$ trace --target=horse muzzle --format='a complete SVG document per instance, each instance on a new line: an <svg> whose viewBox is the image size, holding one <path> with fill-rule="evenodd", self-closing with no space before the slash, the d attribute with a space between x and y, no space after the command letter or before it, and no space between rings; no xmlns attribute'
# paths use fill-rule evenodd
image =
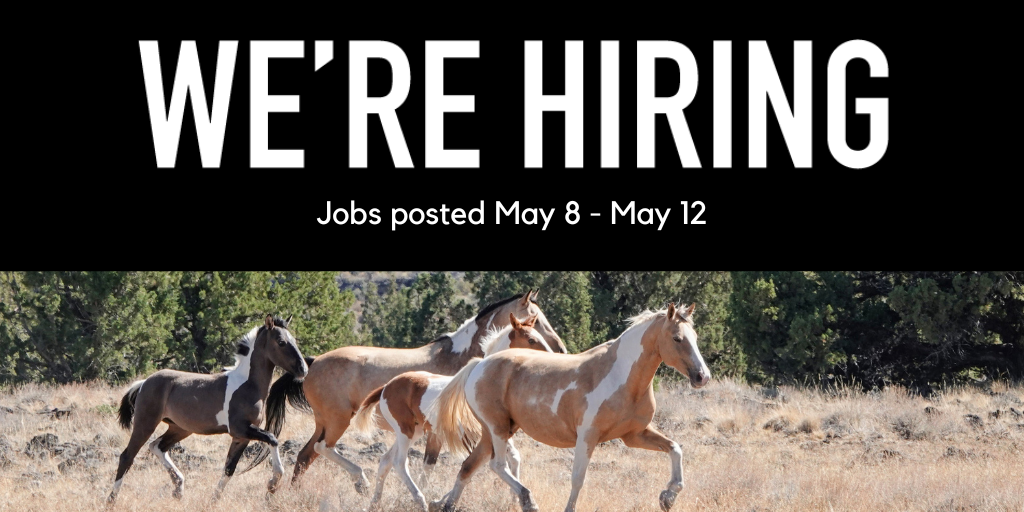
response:
<svg viewBox="0 0 1024 512"><path fill-rule="evenodd" d="M699 388L704 386L709 382L711 377L709 372L705 370L701 370L696 372L691 373L690 378L691 385L695 388Z"/></svg>

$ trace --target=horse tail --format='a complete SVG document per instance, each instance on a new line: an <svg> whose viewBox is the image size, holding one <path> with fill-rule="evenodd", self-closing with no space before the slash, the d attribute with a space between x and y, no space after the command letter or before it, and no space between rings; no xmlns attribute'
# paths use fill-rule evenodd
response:
<svg viewBox="0 0 1024 512"><path fill-rule="evenodd" d="M285 373L271 386L265 406L265 422L264 429L278 437L283 429L286 417L286 401L298 410L312 413L312 409L305 396L303 389L303 381L296 378L292 373ZM260 464L270 455L270 447L264 443L260 443L251 461L239 474L243 474ZM312 364L314 357L305 357L307 365Z"/></svg>
<svg viewBox="0 0 1024 512"><path fill-rule="evenodd" d="M119 412L119 423L122 428L126 430L130 430L135 409L135 405L139 391L145 381L145 379L134 382L122 397Z"/></svg>
<svg viewBox="0 0 1024 512"><path fill-rule="evenodd" d="M385 386L381 386L370 393L362 402L351 423L351 428L358 432L366 434L370 433L376 425L377 419L377 405L381 399Z"/></svg>
<svg viewBox="0 0 1024 512"><path fill-rule="evenodd" d="M434 427L435 431L446 445L448 450L456 455L470 452L481 436L482 427L470 407L466 398L465 389L466 384L472 371L483 359L474 357L466 366L459 371L442 391L436 400L428 407L427 416Z"/></svg>

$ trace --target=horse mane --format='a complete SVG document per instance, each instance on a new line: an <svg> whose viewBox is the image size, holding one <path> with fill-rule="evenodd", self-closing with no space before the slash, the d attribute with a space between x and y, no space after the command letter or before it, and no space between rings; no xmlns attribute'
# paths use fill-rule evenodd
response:
<svg viewBox="0 0 1024 512"><path fill-rule="evenodd" d="M631 317L626 320L627 325L627 329L634 326L653 319L658 316L662 316L667 314L667 307L656 311L648 309L641 312Z"/></svg>
<svg viewBox="0 0 1024 512"><path fill-rule="evenodd" d="M470 324L475 322L504 305L522 298L527 294L521 293L485 306L476 316L469 319L464 322L453 332L442 334L427 344L439 344L448 343L449 348L453 341L452 336ZM485 352L486 354L486 347L481 345ZM530 300L535 304L538 302ZM489 330L488 335L491 334Z"/></svg>
<svg viewBox="0 0 1024 512"><path fill-rule="evenodd" d="M491 304L483 308L473 320L478 320L488 314L500 307L505 305L515 300L523 298L525 294L521 293L516 295L499 301ZM536 304L536 302L531 299L532 303Z"/></svg>
<svg viewBox="0 0 1024 512"><path fill-rule="evenodd" d="M510 324L502 328L498 329L491 327L482 338L480 342L480 347L484 353L484 357L491 355L491 350L496 347L497 343L496 342L504 335L510 333L512 329L512 325Z"/></svg>

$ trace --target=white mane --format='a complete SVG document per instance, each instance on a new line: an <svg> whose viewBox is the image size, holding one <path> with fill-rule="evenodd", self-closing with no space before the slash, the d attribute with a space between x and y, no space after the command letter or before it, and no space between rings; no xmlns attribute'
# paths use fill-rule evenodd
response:
<svg viewBox="0 0 1024 512"><path fill-rule="evenodd" d="M257 334L260 326L257 326L252 329L240 339L236 346L235 361L235 365L223 368L226 373L234 370L244 363L248 361L252 355ZM238 354L237 347L242 345L248 347L247 355Z"/></svg>
<svg viewBox="0 0 1024 512"><path fill-rule="evenodd" d="M484 353L484 357L491 355L493 350L498 348L503 343L496 343L503 337L509 335L512 329L512 325L510 324L502 328L490 328L481 339L480 346ZM504 344L507 348L508 343Z"/></svg>
<svg viewBox="0 0 1024 512"><path fill-rule="evenodd" d="M658 311L645 310L627 319L627 330L632 327L653 319L659 316L667 315L667 309L656 310Z"/></svg>

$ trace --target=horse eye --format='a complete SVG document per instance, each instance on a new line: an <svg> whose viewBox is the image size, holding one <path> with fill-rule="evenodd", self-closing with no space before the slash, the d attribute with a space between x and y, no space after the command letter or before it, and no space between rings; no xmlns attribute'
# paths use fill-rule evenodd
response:
<svg viewBox="0 0 1024 512"><path fill-rule="evenodd" d="M279 339L278 341L278 345L281 346L282 346L286 345L286 341L283 339Z"/></svg>
<svg viewBox="0 0 1024 512"><path fill-rule="evenodd" d="M673 336L673 340L676 342L681 343L683 342L683 339L678 336Z"/></svg>

